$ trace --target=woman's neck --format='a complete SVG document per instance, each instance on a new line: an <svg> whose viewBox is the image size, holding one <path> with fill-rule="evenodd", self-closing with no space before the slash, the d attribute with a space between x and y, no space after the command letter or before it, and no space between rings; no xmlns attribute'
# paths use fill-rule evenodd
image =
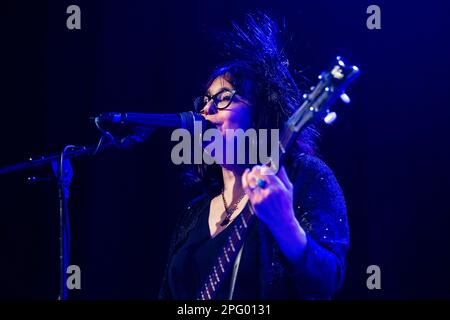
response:
<svg viewBox="0 0 450 320"><path fill-rule="evenodd" d="M222 172L224 188L224 193L226 198L234 200L242 196L244 192L241 179L243 171L246 169L244 168L238 167L226 168L222 167Z"/></svg>

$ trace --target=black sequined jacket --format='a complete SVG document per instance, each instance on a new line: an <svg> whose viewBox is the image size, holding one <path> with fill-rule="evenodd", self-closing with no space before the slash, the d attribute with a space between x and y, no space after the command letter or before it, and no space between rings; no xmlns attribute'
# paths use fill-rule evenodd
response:
<svg viewBox="0 0 450 320"><path fill-rule="evenodd" d="M349 231L347 221L345 201L340 187L333 173L323 161L311 155L302 154L294 164L288 168L288 174L294 186L294 207L296 216L307 235L307 245L301 260L293 264L287 262L269 230L263 223L257 220L258 238L260 251L255 253L259 255L261 269L259 275L261 291L260 295L261 299L330 299L342 284L345 268L345 256L349 246ZM209 197L205 194L191 201L177 223L172 239L169 251L169 262L174 252L183 244L191 230L196 227L200 213L205 203L209 204ZM159 295L159 299L172 299L167 279L167 266Z"/></svg>

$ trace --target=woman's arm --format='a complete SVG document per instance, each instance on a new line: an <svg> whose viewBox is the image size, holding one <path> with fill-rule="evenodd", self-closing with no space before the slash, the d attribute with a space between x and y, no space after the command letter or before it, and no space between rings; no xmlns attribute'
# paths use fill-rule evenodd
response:
<svg viewBox="0 0 450 320"><path fill-rule="evenodd" d="M264 175L264 167L255 167L250 171L246 171L243 176L243 184L255 208L255 213L268 227L279 247L282 255L281 260L284 266L290 284L298 289L299 295L305 295L309 297L329 297L339 288L342 282L345 265L344 260L345 254L348 248L348 230L344 198L341 190L331 170L320 160L311 156L302 157L302 162L292 185L283 168L279 171L278 176ZM252 189L256 184L258 178L266 180L268 185L263 189L259 188Z"/></svg>

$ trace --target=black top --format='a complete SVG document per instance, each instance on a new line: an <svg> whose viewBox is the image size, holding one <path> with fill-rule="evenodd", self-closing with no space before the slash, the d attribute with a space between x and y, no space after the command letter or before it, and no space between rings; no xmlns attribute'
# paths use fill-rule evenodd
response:
<svg viewBox="0 0 450 320"><path fill-rule="evenodd" d="M307 243L303 255L298 261L290 262L286 260L268 228L257 218L245 243L237 278L234 297L238 299L242 298L269 299L329 299L341 287L345 270L345 256L349 246L349 234L345 203L342 191L333 173L322 160L310 155L302 154L291 166L287 166L287 171L294 188L294 208L296 217L306 233ZM192 299L196 298L200 277L200 273L207 275L212 262L218 255L213 253L220 245L221 240L226 237L226 229L214 239L210 239L207 218L211 196L204 194L191 201L179 219L174 232L169 251L169 258L159 296L160 299ZM221 293L221 298L226 297L227 285ZM196 242L199 247L189 246L189 242ZM191 250L197 251L195 255L191 255Z"/></svg>
<svg viewBox="0 0 450 320"><path fill-rule="evenodd" d="M205 205L201 211L197 227L191 231L186 241L174 255L169 266L168 282L174 299L191 300L196 299L201 287L204 283L218 257L232 232L237 220L235 218L223 231L211 238L208 221L209 215L209 206ZM258 260L255 255L249 254L246 252L253 252L257 249L255 240L256 232L255 228L251 228L244 247L243 254L240 263L233 296L236 299L258 299L260 290L255 283L258 283L258 274L255 272L247 272L251 270L258 270ZM229 296L231 284L231 273L229 273L223 282L216 295L216 300L227 300ZM204 201L208 203L212 200L207 196ZM244 277L239 276L243 274L248 275Z"/></svg>

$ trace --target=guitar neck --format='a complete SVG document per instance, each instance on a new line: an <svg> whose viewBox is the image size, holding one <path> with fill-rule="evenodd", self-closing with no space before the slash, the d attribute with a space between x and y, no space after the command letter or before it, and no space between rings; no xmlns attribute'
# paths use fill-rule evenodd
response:
<svg viewBox="0 0 450 320"><path fill-rule="evenodd" d="M198 300L213 300L220 286L226 277L243 245L248 234L248 231L254 221L254 209L251 203L249 202L246 208L238 217L235 224L232 228L234 229L228 239L215 263L201 288L198 298ZM286 153L286 149L290 146L291 140L295 138L296 134L288 128L285 129L279 143L280 153L280 167Z"/></svg>
<svg viewBox="0 0 450 320"><path fill-rule="evenodd" d="M254 219L253 208L249 202L247 208L243 210L241 214L237 218L236 222L232 228L234 229L228 239L208 276L201 289L197 300L213 300L220 286L226 277L237 256L242 247L248 233L249 229L253 223Z"/></svg>

